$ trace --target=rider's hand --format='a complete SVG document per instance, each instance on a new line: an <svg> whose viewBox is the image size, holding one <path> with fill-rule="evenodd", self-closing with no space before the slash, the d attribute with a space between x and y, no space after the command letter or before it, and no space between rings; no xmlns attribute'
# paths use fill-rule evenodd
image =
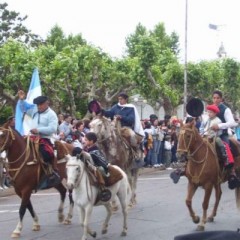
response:
<svg viewBox="0 0 240 240"><path fill-rule="evenodd" d="M215 131L219 130L219 126L216 124L215 124L211 126L211 129Z"/></svg>
<svg viewBox="0 0 240 240"><path fill-rule="evenodd" d="M117 120L121 120L122 118L122 116L121 115L117 115L115 116Z"/></svg>
<svg viewBox="0 0 240 240"><path fill-rule="evenodd" d="M25 94L23 90L19 90L18 92L18 96L20 100L26 99L25 98Z"/></svg>
<svg viewBox="0 0 240 240"><path fill-rule="evenodd" d="M32 129L29 131L33 134L38 134L39 133L37 129Z"/></svg>

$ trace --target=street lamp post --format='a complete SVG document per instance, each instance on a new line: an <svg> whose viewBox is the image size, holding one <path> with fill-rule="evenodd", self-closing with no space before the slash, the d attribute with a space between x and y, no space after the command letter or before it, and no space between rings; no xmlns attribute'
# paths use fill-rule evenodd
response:
<svg viewBox="0 0 240 240"><path fill-rule="evenodd" d="M137 96L135 99L134 97L134 102L136 105L137 106L141 107L140 108L140 117L142 121L143 118L143 110L147 103L147 100L142 98L143 97L138 98Z"/></svg>

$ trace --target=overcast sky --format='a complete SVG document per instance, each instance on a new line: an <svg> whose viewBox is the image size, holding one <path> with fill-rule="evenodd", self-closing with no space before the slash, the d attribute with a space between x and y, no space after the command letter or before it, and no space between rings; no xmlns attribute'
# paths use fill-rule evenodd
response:
<svg viewBox="0 0 240 240"><path fill-rule="evenodd" d="M185 6L186 0L83 0L1 0L1 2L7 2L10 10L14 10L19 12L23 15L29 15L26 23L27 27L35 33L45 37L56 23L61 27L66 34L74 34L81 33L84 38L90 43L102 49L114 57L120 57L124 54L125 44L125 38L129 35L133 33L138 23L142 24L149 30L153 29L156 24L164 21L168 34L175 30L180 37L181 51L182 61L184 54L185 28ZM222 40L229 57L240 59L240 34L238 33L240 20L240 0L188 0L188 60L193 61L216 59L216 54ZM209 29L209 23L221 26L219 31Z"/></svg>

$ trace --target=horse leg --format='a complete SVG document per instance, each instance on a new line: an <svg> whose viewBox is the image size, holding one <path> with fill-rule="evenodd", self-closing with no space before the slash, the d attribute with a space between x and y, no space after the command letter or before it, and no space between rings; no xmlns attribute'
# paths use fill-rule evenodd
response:
<svg viewBox="0 0 240 240"><path fill-rule="evenodd" d="M217 215L217 211L219 203L221 198L222 192L220 183L218 184L217 184L214 186L215 190L215 202L213 210L210 216L207 218L208 222L212 222L214 221L214 217Z"/></svg>
<svg viewBox="0 0 240 240"><path fill-rule="evenodd" d="M125 186L121 186L122 190L121 188L120 190L117 194L122 208L123 218L123 229L121 235L122 236L126 236L127 234L127 222L128 208L127 204L128 192L128 187L127 185L124 187Z"/></svg>
<svg viewBox="0 0 240 240"><path fill-rule="evenodd" d="M81 217L81 223L83 224L81 224L83 228L83 235L81 239L82 240L86 240L87 238L87 234L89 234L93 237L95 238L97 234L89 228L88 224L90 216L92 212L92 206L91 205L85 206L85 208L81 207L80 206L81 215L80 213Z"/></svg>
<svg viewBox="0 0 240 240"><path fill-rule="evenodd" d="M188 208L189 212L193 222L197 224L200 220L199 216L195 215L195 213L192 208L192 199L197 189L197 186L189 182L188 185L188 191L186 200L186 204Z"/></svg>
<svg viewBox="0 0 240 240"><path fill-rule="evenodd" d="M38 218L33 208L31 201L29 199L28 205L27 203L27 208L29 211L33 219L33 225L32 230L34 231L38 231L40 230L40 226L38 220Z"/></svg>
<svg viewBox="0 0 240 240"><path fill-rule="evenodd" d="M131 196L130 201L128 205L129 208L132 208L133 206L133 201L132 201L134 198L135 190L134 192L133 179L132 171L130 169L127 173L127 174L129 185L131 189Z"/></svg>
<svg viewBox="0 0 240 240"><path fill-rule="evenodd" d="M117 202L115 198L113 198L113 200L111 202L111 206L112 212L117 212L119 208Z"/></svg>
<svg viewBox="0 0 240 240"><path fill-rule="evenodd" d="M202 204L203 212L202 218L200 223L197 228L197 231L204 231L206 222L207 222L207 211L209 204L210 197L212 192L213 185L211 184L210 184L206 186L205 189L204 199Z"/></svg>
<svg viewBox="0 0 240 240"><path fill-rule="evenodd" d="M112 214L112 210L111 210L112 208L110 203L105 205L104 205L107 211L107 215L105 220L103 224L102 230L102 234L106 234L107 232L108 225L110 218Z"/></svg>
<svg viewBox="0 0 240 240"><path fill-rule="evenodd" d="M72 216L73 216L73 212L74 202L72 196L72 190L69 190L69 199L70 203L69 210L67 217L64 221L64 224L67 225L71 224Z"/></svg>
<svg viewBox="0 0 240 240"><path fill-rule="evenodd" d="M26 195L22 195L21 193L17 193L22 199L21 204L19 210L19 217L20 219L15 229L11 235L12 238L18 238L20 237L23 225L22 223L23 219L24 216L26 211L27 205L30 199L31 194L31 190L29 190Z"/></svg>
<svg viewBox="0 0 240 240"><path fill-rule="evenodd" d="M132 190L131 201L132 205L136 205L137 201L136 200L136 195L137 181L138 177L139 169L135 168L137 169L132 169Z"/></svg>
<svg viewBox="0 0 240 240"><path fill-rule="evenodd" d="M58 191L60 194L60 204L58 208L58 220L60 223L63 222L64 218L64 214L63 211L64 207L64 203L66 195L66 188L62 185L64 184L60 184L55 187Z"/></svg>

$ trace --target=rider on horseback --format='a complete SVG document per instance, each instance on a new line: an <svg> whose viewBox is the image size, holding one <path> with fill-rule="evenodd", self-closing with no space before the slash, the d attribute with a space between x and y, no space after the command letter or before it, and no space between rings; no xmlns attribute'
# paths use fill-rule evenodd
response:
<svg viewBox="0 0 240 240"><path fill-rule="evenodd" d="M218 111L214 108L217 112L217 116L221 121L222 122L215 123L211 125L210 129L214 131L218 131L221 130L219 136L224 143L225 147L223 157L221 158L225 157L225 167L231 169L231 173L229 179L229 186L231 189L237 186L239 182L235 176L235 172L233 168L232 169L233 163L229 164L227 157L226 150L226 148L229 148L228 128L234 127L236 126L236 122L234 120L233 115L231 111L227 106L222 103L223 99L222 92L218 90L215 90L212 95L213 99L213 105L218 107L219 111ZM177 170L171 173L170 176L176 184L178 182L180 177L181 176L185 175L185 170L182 171L178 169ZM190 109L194 112L197 111L197 107L196 105L194 110ZM220 151L223 152L223 148L221 148ZM198 103L196 100L194 103ZM213 110L213 107L209 107L212 108ZM190 108L194 106L189 107Z"/></svg>
<svg viewBox="0 0 240 240"><path fill-rule="evenodd" d="M97 135L93 132L88 132L85 136L85 145L86 149L83 149L90 154L95 165L102 168L105 171L101 171L104 177L109 177L110 175L108 171L108 162L105 158L104 156L100 151L96 144L97 140Z"/></svg>
<svg viewBox="0 0 240 240"><path fill-rule="evenodd" d="M131 130L131 134L130 141L127 141L134 150L139 151L139 147L141 142L142 142L144 135L144 133L141 122L140 123L140 118L136 109L134 105L132 104L128 104L128 95L123 92L118 95L118 104L116 104L109 110L102 110L103 115L112 119L115 117L121 124L121 127L126 127L130 129Z"/></svg>
<svg viewBox="0 0 240 240"><path fill-rule="evenodd" d="M34 99L33 102L35 104L31 104L24 100L25 98L25 94L22 90L18 91L18 95L20 102L21 108L23 112L32 117L32 124L33 128L29 132L35 136L40 137L39 142L39 151L42 156L44 161L49 164L52 164L53 168L55 171L53 178L55 178L58 174L56 175L57 168L56 165L56 159L54 156L53 146L50 139L52 135L57 133L58 119L56 114L49 106L49 102L47 96L40 96ZM31 164L35 164L34 160Z"/></svg>

